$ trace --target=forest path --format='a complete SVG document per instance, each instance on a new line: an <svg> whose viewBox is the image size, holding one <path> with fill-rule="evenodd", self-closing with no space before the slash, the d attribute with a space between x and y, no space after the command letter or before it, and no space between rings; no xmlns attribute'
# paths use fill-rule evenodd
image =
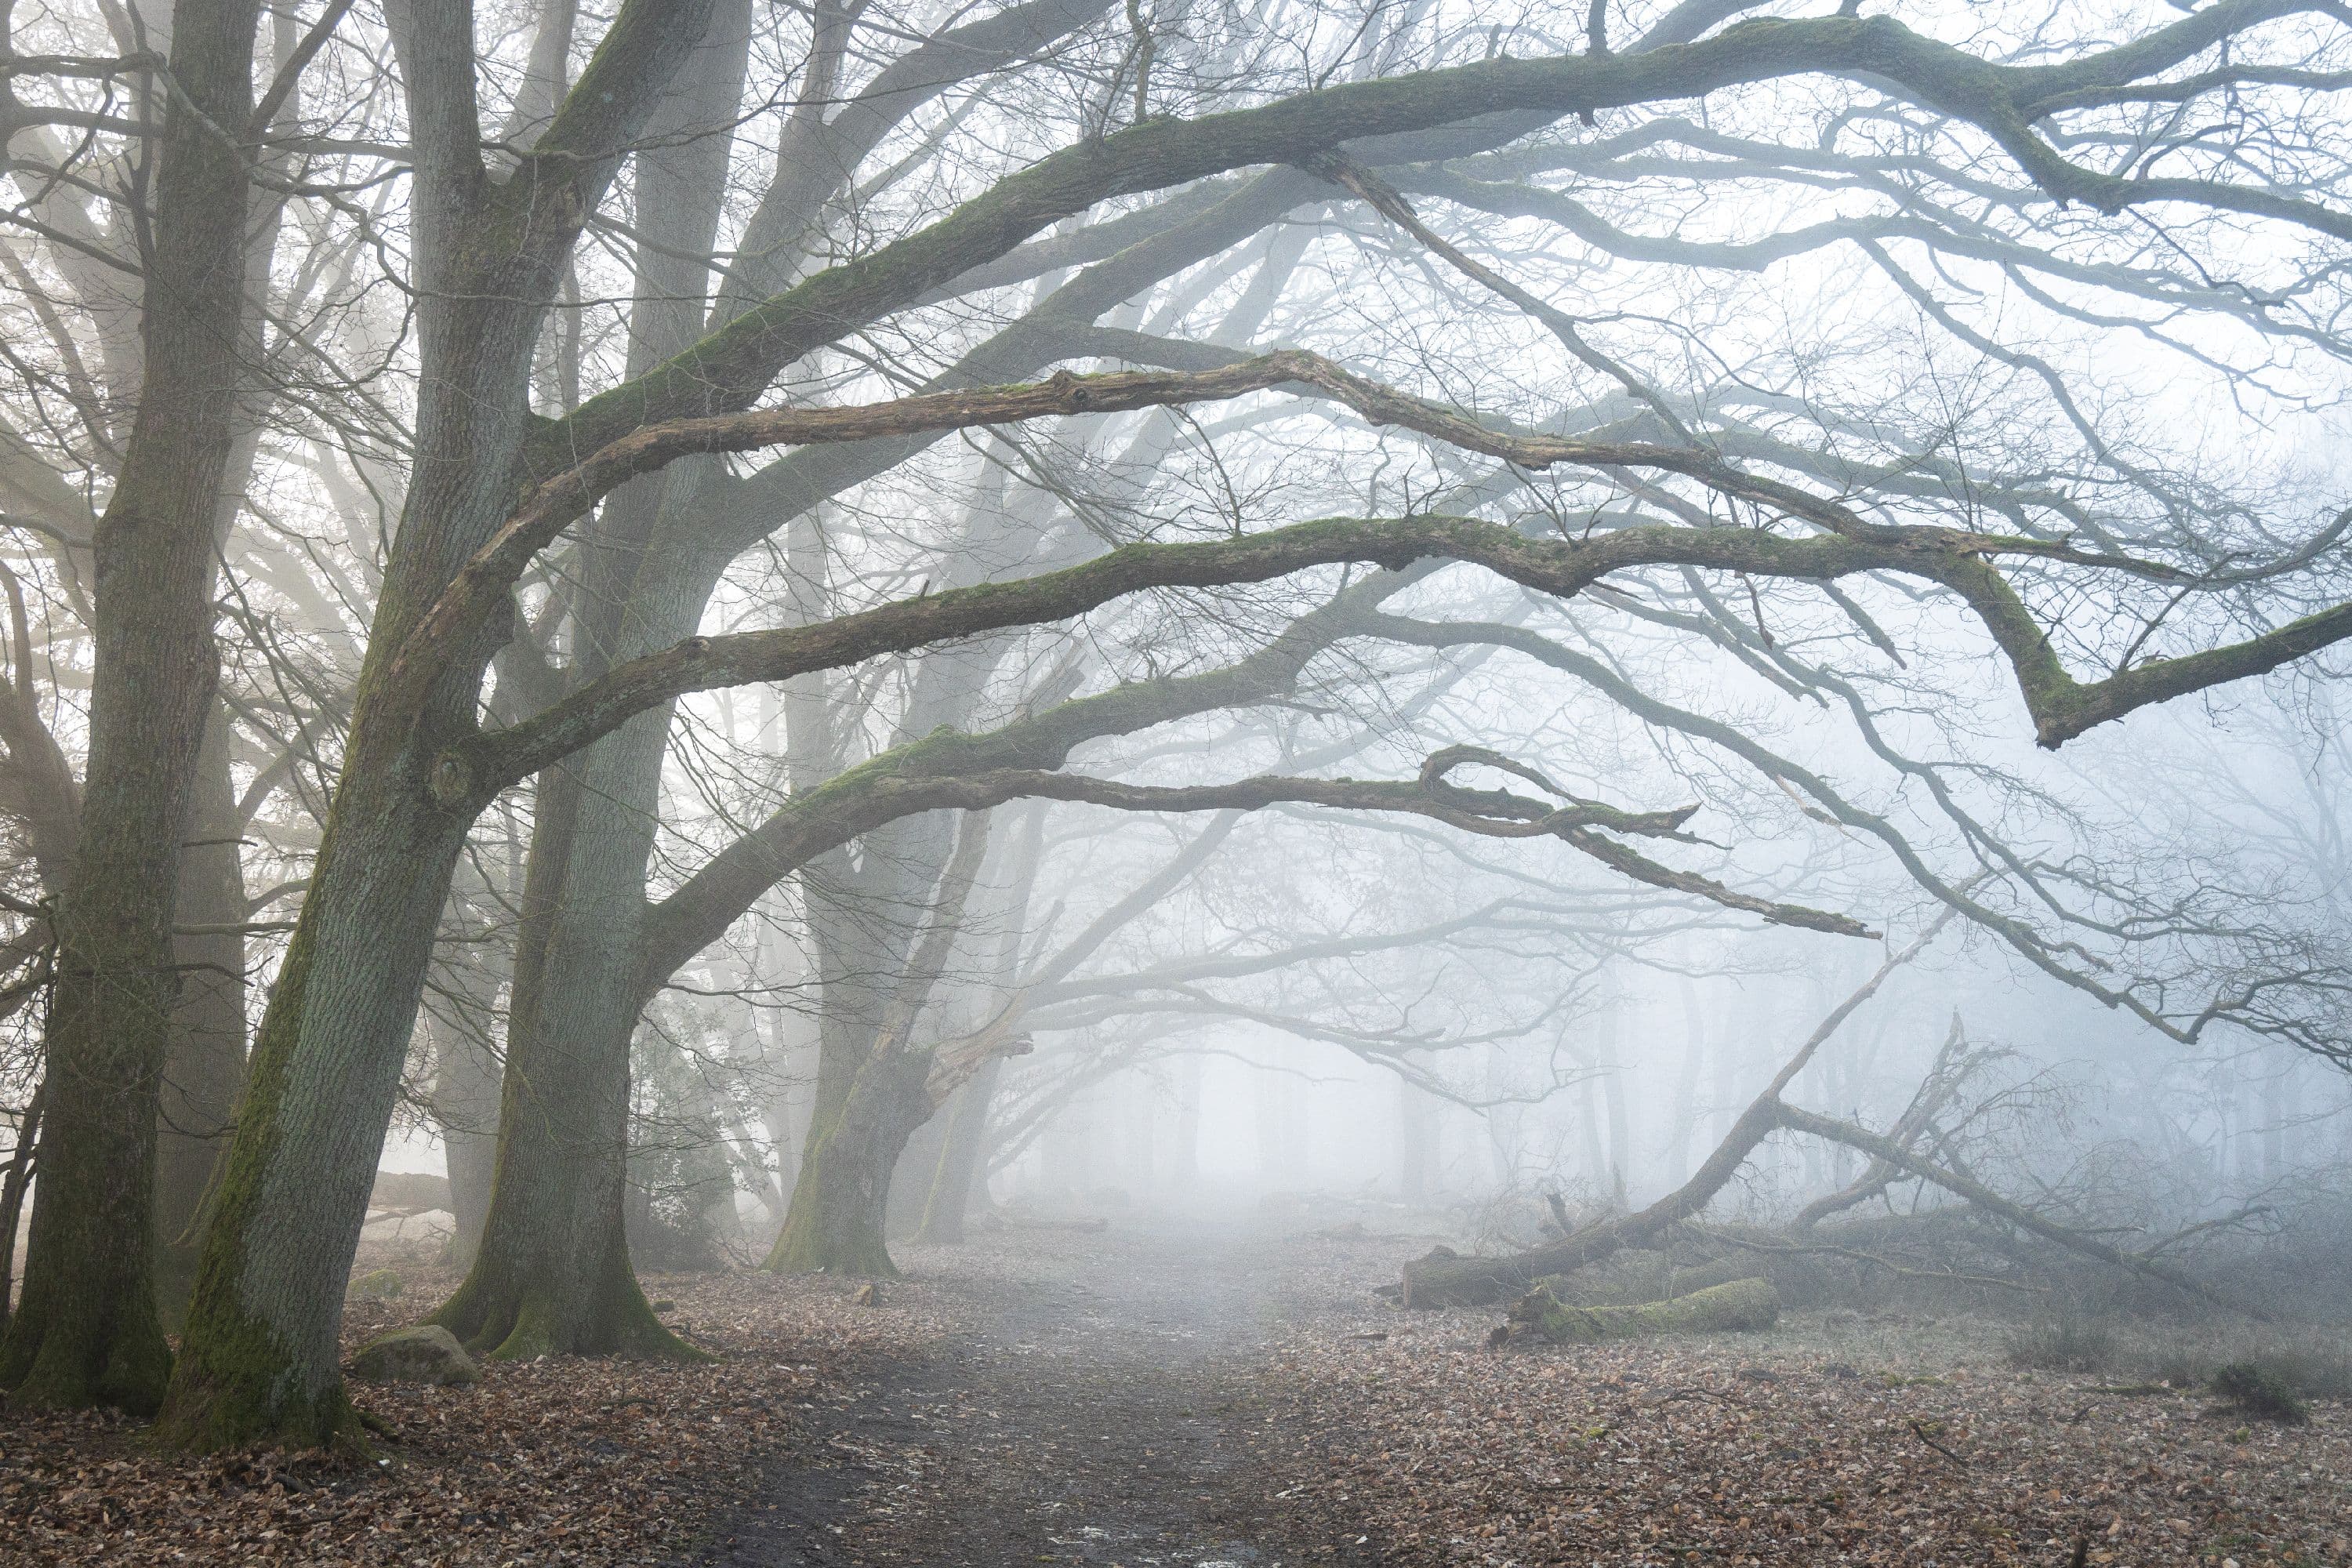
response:
<svg viewBox="0 0 2352 1568"><path fill-rule="evenodd" d="M763 1504L730 1522L727 1542L698 1560L713 1568L835 1568L835 1564L919 1563L927 1568L995 1568L1037 1563L1197 1568L1270 1568L1298 1556L1276 1545L1268 1489L1243 1438L1282 1273L1282 1239L1261 1233L1164 1223L1118 1226L1106 1232L1003 1231L961 1248L908 1248L899 1258L909 1280L882 1285L885 1311L903 1300L957 1325L932 1353L890 1364L831 1419L825 1440L840 1463L781 1472Z"/></svg>

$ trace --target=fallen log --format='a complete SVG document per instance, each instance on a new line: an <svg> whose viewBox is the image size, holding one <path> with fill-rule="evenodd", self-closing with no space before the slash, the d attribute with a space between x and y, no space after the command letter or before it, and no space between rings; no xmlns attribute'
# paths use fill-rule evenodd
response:
<svg viewBox="0 0 2352 1568"><path fill-rule="evenodd" d="M434 1211L450 1212L453 1200L450 1182L446 1176L426 1173L378 1171L368 1204L370 1213L410 1217Z"/></svg>
<svg viewBox="0 0 2352 1568"><path fill-rule="evenodd" d="M1062 1218L1023 1215L1000 1212L975 1222L974 1228L1018 1231L1097 1233L1108 1231L1110 1222L1106 1216L1093 1216Z"/></svg>
<svg viewBox="0 0 2352 1568"><path fill-rule="evenodd" d="M1490 1304L1510 1299L1543 1276L1570 1273L1629 1247L1642 1245L1699 1214L1777 1125L1777 1091L1771 1090L1751 1105L1686 1184L1639 1213L1591 1225L1556 1243L1508 1257L1460 1257L1443 1247L1403 1266L1400 1300L1409 1309Z"/></svg>
<svg viewBox="0 0 2352 1568"><path fill-rule="evenodd" d="M1397 1299L1408 1308L1488 1305L1512 1298L1546 1276L1568 1275L1628 1247L1650 1246L1699 1215L1768 1137L1781 1130L1840 1143L1870 1156L1873 1164L1861 1182L1805 1210L1785 1245L1792 1250L1821 1243L1807 1233L1821 1220L1884 1190L1898 1175L1927 1182L1959 1197L1985 1216L2075 1253L2162 1283L2255 1319L2268 1321L2261 1309L2230 1298L2146 1252L2128 1252L2005 1198L1963 1171L1952 1168L1914 1146L1954 1092L1956 1055L1961 1039L1957 1019L1927 1082L1890 1136L1787 1104L1782 1094L1822 1044L1902 964L1922 949L1944 922L1940 919L1827 1016L1740 1117L1687 1184L1641 1212L1598 1222L1545 1246L1505 1257L1461 1257L1444 1247L1403 1266Z"/></svg>
<svg viewBox="0 0 2352 1568"><path fill-rule="evenodd" d="M1582 1307L1562 1303L1548 1286L1538 1284L1512 1308L1504 1339L1538 1335L1555 1343L1580 1344L1661 1334L1718 1331L1757 1331L1773 1327L1780 1306L1778 1291L1768 1279L1748 1277L1657 1302L1634 1305Z"/></svg>
<svg viewBox="0 0 2352 1568"><path fill-rule="evenodd" d="M1696 1216L1737 1173L1754 1149L1780 1126L1780 1095L1827 1039L1881 987L1888 977L1926 948L1949 921L1948 910L1900 952L1891 954L1867 980L1827 1014L1685 1185L1639 1213L1591 1225L1551 1245L1507 1258L1461 1258L1443 1247L1404 1266L1397 1299L1407 1308L1486 1305L1507 1299L1546 1275L1570 1273L1630 1246L1639 1246Z"/></svg>
<svg viewBox="0 0 2352 1568"><path fill-rule="evenodd" d="M1780 1126L1847 1145L1954 1194L1991 1215L2069 1250L2156 1280L2263 1322L2271 1320L2261 1309L2215 1290L2182 1272L2143 1254L2128 1253L2101 1240L2060 1225L2002 1196L1965 1173L1941 1167L1917 1152L1853 1125L1782 1104L1779 1108Z"/></svg>

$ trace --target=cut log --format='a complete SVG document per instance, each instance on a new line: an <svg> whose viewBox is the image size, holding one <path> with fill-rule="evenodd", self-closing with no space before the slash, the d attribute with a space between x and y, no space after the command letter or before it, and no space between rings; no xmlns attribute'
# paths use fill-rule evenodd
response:
<svg viewBox="0 0 2352 1568"><path fill-rule="evenodd" d="M1589 1344L1612 1340L1674 1333L1762 1331L1775 1325L1780 1300L1769 1280L1748 1277L1664 1300L1640 1305L1580 1307L1562 1303L1548 1286L1537 1285L1512 1308L1507 1339L1533 1333L1556 1343Z"/></svg>

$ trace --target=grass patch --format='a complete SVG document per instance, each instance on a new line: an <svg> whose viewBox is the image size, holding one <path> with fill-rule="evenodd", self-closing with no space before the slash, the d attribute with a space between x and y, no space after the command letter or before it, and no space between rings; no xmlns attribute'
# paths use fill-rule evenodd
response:
<svg viewBox="0 0 2352 1568"><path fill-rule="evenodd" d="M2275 1372L2257 1362L2242 1361L2225 1363L2215 1372L2210 1384L2211 1390L2248 1415L2288 1425L2305 1425L2309 1421L2309 1411L2293 1387Z"/></svg>
<svg viewBox="0 0 2352 1568"><path fill-rule="evenodd" d="M2086 1373L2106 1371L2116 1363L2118 1349L2116 1335L2106 1326L2076 1311L2064 1310L2031 1320L2009 1334L2005 1348L2010 1363L2021 1369Z"/></svg>

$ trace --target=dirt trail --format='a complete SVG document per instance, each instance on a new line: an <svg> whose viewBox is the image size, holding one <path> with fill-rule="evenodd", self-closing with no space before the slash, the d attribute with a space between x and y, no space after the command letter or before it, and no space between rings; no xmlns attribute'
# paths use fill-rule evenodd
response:
<svg viewBox="0 0 2352 1568"><path fill-rule="evenodd" d="M965 1326L933 1354L887 1366L857 1400L832 1415L828 1442L838 1464L781 1472L765 1504L730 1521L700 1563L711 1568L793 1568L885 1563L979 1568L1037 1563L1265 1568L1301 1558L1284 1545L1240 1428L1248 1419L1279 1260L1279 1239L1196 1228L1122 1226L1098 1235L1029 1231L998 1236L969 1248L908 1251L908 1282L884 1285L885 1303L914 1300Z"/></svg>

